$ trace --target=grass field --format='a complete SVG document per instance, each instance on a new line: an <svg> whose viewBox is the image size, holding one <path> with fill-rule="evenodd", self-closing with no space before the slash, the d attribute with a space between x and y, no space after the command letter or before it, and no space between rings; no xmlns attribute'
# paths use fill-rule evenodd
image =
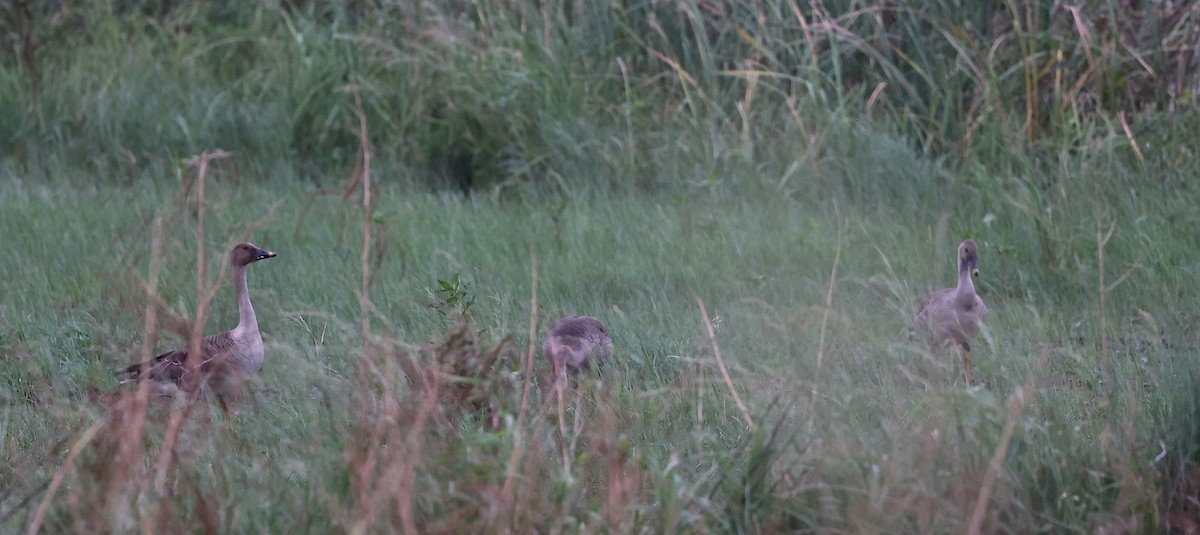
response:
<svg viewBox="0 0 1200 535"><path fill-rule="evenodd" d="M851 39L855 54L814 47L810 66L785 73L780 65L808 58L800 26L754 26L740 3L718 18L691 3L653 14L655 3L580 15L564 6L482 2L410 13L338 2L255 9L108 5L75 37L66 29L87 10L69 4L49 22L6 5L4 19L44 44L0 68L0 117L15 127L0 135L0 531L278 533L673 532L1182 532L1195 527L1200 403L1197 165L1191 144L1196 112L1135 106L1114 87L1158 103L1124 62L1086 68L1101 111L1043 110L1040 123L999 103L1020 101L1019 66L987 65L973 106L932 81L953 62L980 62L969 42L926 42L904 62ZM184 343L197 311L197 245L215 296L202 319L209 333L237 324L233 290L220 275L227 248L246 238L280 255L250 268L250 287L268 351L262 375L234 414L207 400L141 403L111 373L122 365ZM958 359L938 357L910 337L912 316L927 290L953 284L955 246L968 236L981 244L979 292L992 311L972 355L980 385L965 384ZM595 315L610 326L617 352L602 382L581 384L560 406L547 382L549 364L530 352L554 319L569 314ZM811 12L803 32L865 32L855 18L878 7L830 4L826 20ZM944 20L922 12L903 27L896 51ZM182 159L218 147L235 152L202 174ZM364 213L361 131L370 139L372 201ZM372 17L426 27L420 38L362 22ZM728 68L741 54L757 54L754 76ZM1038 46L1023 21L1008 30L1024 48ZM787 21L789 2L765 2L762 8ZM895 92L872 94L876 74ZM585 31L570 32L581 15L594 17Z"/></svg>

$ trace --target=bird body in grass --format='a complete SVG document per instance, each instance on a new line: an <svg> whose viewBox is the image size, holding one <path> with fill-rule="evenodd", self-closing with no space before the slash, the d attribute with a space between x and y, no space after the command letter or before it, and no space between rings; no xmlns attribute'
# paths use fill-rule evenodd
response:
<svg viewBox="0 0 1200 535"><path fill-rule="evenodd" d="M257 374L262 366L265 354L256 316L248 294L246 267L252 263L277 256L274 252L264 250L250 243L240 243L233 248L230 259L239 309L239 323L234 329L205 337L199 341L199 356L189 359L188 347L180 348L159 355L149 361L129 365L117 371L121 383L151 381L160 395L174 395L197 387L206 381L217 395L224 407L226 396L234 395L242 381Z"/></svg>
<svg viewBox="0 0 1200 535"><path fill-rule="evenodd" d="M589 372L594 368L598 371L612 354L614 347L606 327L596 318L587 316L570 316L561 319L554 323L542 345L542 352L552 363L556 377L564 378L568 375L574 376L582 372Z"/></svg>
<svg viewBox="0 0 1200 535"><path fill-rule="evenodd" d="M972 277L978 277L978 246L974 240L967 239L959 246L957 258L958 282L956 287L936 290L924 298L914 319L918 331L922 333L926 340L937 352L958 345L963 351L964 371L967 381L971 381L970 342L977 334L987 315L987 307L976 293Z"/></svg>

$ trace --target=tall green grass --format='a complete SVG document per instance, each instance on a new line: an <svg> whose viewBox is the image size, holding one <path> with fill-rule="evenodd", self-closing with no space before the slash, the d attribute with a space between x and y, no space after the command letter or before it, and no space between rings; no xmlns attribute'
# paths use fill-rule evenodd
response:
<svg viewBox="0 0 1200 535"><path fill-rule="evenodd" d="M0 459L0 525L12 532L39 521L43 531L612 531L616 532L951 531L1081 532L1186 529L1195 514L1196 376L1197 165L1192 153L1194 64L1185 47L1196 9L1156 3L1117 18L1117 3L1085 2L1077 13L1040 1L962 6L952 3L533 3L486 1L438 5L359 2L0 5L6 46L0 68L0 272ZM186 417L182 403L152 403L140 440L133 391L114 387L111 369L137 358L144 339L157 334L156 350L180 343L196 308L194 251L203 242L210 274L219 271L222 251L245 234L281 256L253 267L249 278L270 354L260 385L240 412L227 416L204 401ZM957 360L937 358L909 337L912 312L927 289L951 284L953 247L965 236L982 244L980 291L992 312L973 359L985 384L962 385ZM559 412L539 356L525 372L531 318L537 343L552 319L579 312L608 323L619 350L601 385L582 384ZM147 333L143 318L155 219L163 226L160 327ZM368 128L375 199L364 216L359 190L343 189L363 169L355 95ZM237 153L210 169L203 203L185 158L216 147ZM364 219L372 232L367 337L362 334L361 245ZM233 291L222 287L207 318L208 333L234 324ZM167 443L173 420L184 425L178 445ZM1135 21L1164 31L1129 34Z"/></svg>
<svg viewBox="0 0 1200 535"><path fill-rule="evenodd" d="M541 191L589 186L673 189L695 169L663 169L658 150L694 131L688 145L716 144L723 158L785 168L795 154L819 154L828 147L830 122L872 120L901 133L915 149L961 166L979 160L990 168L1007 165L1007 147L1031 142L1046 152L1089 144L1096 127L1124 112L1140 135L1139 120L1185 109L1193 99L1195 67L1187 45L1197 14L1185 4L1152 4L1130 14L1113 1L1087 2L1076 10L1033 0L964 6L956 2L700 3L624 2L605 6L564 2L529 3L494 1L434 6L367 2L299 2L284 5L229 3L162 5L148 2L62 3L32 7L15 2L0 9L7 31L0 109L8 127L0 142L23 172L48 173L39 163L59 157L91 164L100 180L119 180L172 168L174 160L214 146L256 155L247 172L320 178L351 163L355 149L353 102L346 88L358 87L384 165L406 169L409 183L487 189L522 183ZM705 140L705 131L725 132L724 138Z"/></svg>

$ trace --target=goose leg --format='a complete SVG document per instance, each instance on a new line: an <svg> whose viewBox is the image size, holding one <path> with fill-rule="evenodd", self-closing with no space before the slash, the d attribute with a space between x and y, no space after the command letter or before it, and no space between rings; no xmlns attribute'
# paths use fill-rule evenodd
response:
<svg viewBox="0 0 1200 535"><path fill-rule="evenodd" d="M968 386L972 385L972 374L970 352L970 347L968 343L963 343L962 346L963 353L962 354L964 369L964 375Z"/></svg>

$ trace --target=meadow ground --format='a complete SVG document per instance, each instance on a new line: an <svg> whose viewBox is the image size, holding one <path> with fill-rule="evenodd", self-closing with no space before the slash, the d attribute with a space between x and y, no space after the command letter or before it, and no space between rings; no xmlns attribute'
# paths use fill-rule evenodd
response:
<svg viewBox="0 0 1200 535"><path fill-rule="evenodd" d="M100 421L99 441L121 441L109 392L119 391L111 371L140 355L152 221L162 216L164 255L160 285L165 316L189 317L195 302L196 207L167 187L50 187L10 181L4 185L0 224L6 237L2 316L6 525L29 523L36 504L49 499L48 527L55 531L100 525L123 531L145 521L212 524L220 531L340 530L368 511L398 508L385 474L359 474L375 451L377 467L413 462L407 491L421 526L452 530L486 521L513 461L517 461L516 508L500 515L513 524L570 529L607 524L621 531L843 525L855 530L959 530L974 514L979 488L989 486L993 496L982 505L987 525L1050 529L1154 520L1167 463L1177 461L1193 406L1192 312L1183 313L1186 277L1154 269L1156 255L1196 256L1189 246L1171 252L1170 211L1152 211L1116 229L1109 254L1109 347L1099 342L1096 253L1080 247L1060 270L1040 270L1023 258L1037 252L1011 221L1013 201L944 218L823 205L781 194L710 199L706 195L598 197L560 205L406 191L378 186L370 318L379 360L426 362L415 347L444 337L465 313L482 352L512 334L491 378L505 431L489 432L479 411L442 409L412 453L396 443L408 430L423 389L382 364L366 366L360 327L360 208L336 195L314 195L302 188L214 179L206 187L207 262L214 278L226 247L245 236L281 255L251 269L251 289L270 354L252 407L229 418L204 405L187 423L170 476L173 513L157 518L141 493L152 493L153 465L138 463L116 505L99 496L115 476L99 445L74 458L57 493L46 495L46 486L81 431ZM533 257L537 259L538 339L555 316L593 314L609 324L618 351L598 397L584 397L559 420L539 357L530 417L518 427L521 369L528 341ZM973 359L984 385L966 386L956 359L937 359L909 338L912 312L926 289L953 282L953 247L967 233L981 242L979 290L992 312ZM154 404L148 414L147 464L160 443L172 406ZM227 284L216 295L207 331L237 323ZM155 350L186 341L164 331ZM717 340L710 340L697 300L703 301ZM399 427L372 436L380 417ZM384 392L402 403L388 418ZM717 347L729 372L727 384L714 355ZM1125 242L1148 247L1119 252Z"/></svg>

